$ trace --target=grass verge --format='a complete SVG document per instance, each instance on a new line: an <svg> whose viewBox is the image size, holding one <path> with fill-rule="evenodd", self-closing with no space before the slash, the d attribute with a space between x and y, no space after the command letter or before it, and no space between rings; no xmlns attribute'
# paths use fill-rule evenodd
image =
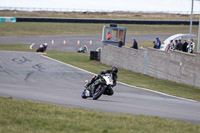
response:
<svg viewBox="0 0 200 133"><path fill-rule="evenodd" d="M162 133L195 133L200 132L200 124L195 124L173 120L168 120L163 118L155 117L150 117L141 115L121 114L117 114L105 113L97 111L88 111L88 110L72 108L59 106L22 100L15 100L11 98L0 98L0 132L5 133L7 132L12 133L20 133L24 132L31 133L65 133L63 132L72 133L108 133L110 132L115 133Z"/></svg>
<svg viewBox="0 0 200 133"><path fill-rule="evenodd" d="M146 88L173 95L181 97L195 100L200 101L200 89L190 86L179 84L172 82L155 78L145 75L121 69L119 69L118 77L118 81L126 83L132 85L140 87ZM86 70L94 73L98 73L101 70L109 69L111 67L105 65L100 62L94 61L90 61L89 59L89 55L87 54L83 54L70 52L56 51L47 51L47 56L72 65ZM29 45L25 45L19 44L21 45L13 44L0 44L0 50L15 50L34 51L36 50L29 50Z"/></svg>
<svg viewBox="0 0 200 133"><path fill-rule="evenodd" d="M110 24L90 24L70 23L38 23L25 22L21 23L0 23L0 30L1 28L0 36L3 37L27 36L56 36L63 35L61 36L70 35L101 35L103 26L107 26ZM118 27L123 27L127 28L127 34L157 34L159 37L159 34L170 34L183 33L188 34L189 30L189 25L146 25L126 24L119 24ZM198 32L198 27L197 25L193 25L193 34L197 34Z"/></svg>

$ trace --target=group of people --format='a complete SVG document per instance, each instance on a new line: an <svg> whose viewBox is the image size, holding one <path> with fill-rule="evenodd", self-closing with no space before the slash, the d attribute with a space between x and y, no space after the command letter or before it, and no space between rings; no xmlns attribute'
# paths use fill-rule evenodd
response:
<svg viewBox="0 0 200 133"><path fill-rule="evenodd" d="M193 39L186 41L188 40L184 40L183 44L181 39L178 40L174 40L176 41L171 40L167 48L167 50L173 50L171 51L176 50L186 52L193 53L194 52L195 44Z"/></svg>
<svg viewBox="0 0 200 133"><path fill-rule="evenodd" d="M159 38L157 37L156 36L156 41L153 41L153 48L160 49L161 45L161 42Z"/></svg>
<svg viewBox="0 0 200 133"><path fill-rule="evenodd" d="M161 46L161 42L159 38L157 37L156 36L156 41L153 41L154 46L153 47L157 49L160 49ZM138 49L138 44L135 38L131 39L133 40L133 44L131 48Z"/></svg>

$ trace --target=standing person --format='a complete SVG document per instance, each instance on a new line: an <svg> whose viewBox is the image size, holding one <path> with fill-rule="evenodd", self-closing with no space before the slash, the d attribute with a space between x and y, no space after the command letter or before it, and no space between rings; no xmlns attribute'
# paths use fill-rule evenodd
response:
<svg viewBox="0 0 200 133"><path fill-rule="evenodd" d="M192 38L191 40L190 44L191 42L190 46L187 47L189 47L188 50L189 53L193 53L194 52L195 44Z"/></svg>
<svg viewBox="0 0 200 133"><path fill-rule="evenodd" d="M183 45L181 41L181 39L179 39L178 42L177 46L177 50L182 51L182 45Z"/></svg>
<svg viewBox="0 0 200 133"><path fill-rule="evenodd" d="M138 43L137 42L133 37L132 41L133 39L133 44L132 48L137 49L138 49Z"/></svg>
<svg viewBox="0 0 200 133"><path fill-rule="evenodd" d="M122 47L123 45L122 39L119 39L119 45L117 46Z"/></svg>
<svg viewBox="0 0 200 133"><path fill-rule="evenodd" d="M171 48L169 48L172 52L175 48L173 41L174 40L170 40L169 47Z"/></svg>
<svg viewBox="0 0 200 133"><path fill-rule="evenodd" d="M170 48L170 44L168 44L167 48L167 52L168 52Z"/></svg>
<svg viewBox="0 0 200 133"><path fill-rule="evenodd" d="M157 36L156 39L156 44L158 49L160 49L161 46L161 42Z"/></svg>
<svg viewBox="0 0 200 133"><path fill-rule="evenodd" d="M110 32L109 30L108 33L106 37L106 40L110 40L112 37L111 33Z"/></svg>
<svg viewBox="0 0 200 133"><path fill-rule="evenodd" d="M187 40L184 40L183 46L182 49L183 52L187 52L188 51L187 47L188 45Z"/></svg>
<svg viewBox="0 0 200 133"><path fill-rule="evenodd" d="M178 50L178 40L176 40L175 39L174 50Z"/></svg>

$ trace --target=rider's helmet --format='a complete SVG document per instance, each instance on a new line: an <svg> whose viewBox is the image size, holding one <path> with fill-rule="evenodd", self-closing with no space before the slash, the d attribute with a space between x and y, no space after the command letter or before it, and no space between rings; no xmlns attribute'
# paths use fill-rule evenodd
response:
<svg viewBox="0 0 200 133"><path fill-rule="evenodd" d="M117 73L118 71L118 67L116 66L112 66L111 70L113 71L111 72Z"/></svg>

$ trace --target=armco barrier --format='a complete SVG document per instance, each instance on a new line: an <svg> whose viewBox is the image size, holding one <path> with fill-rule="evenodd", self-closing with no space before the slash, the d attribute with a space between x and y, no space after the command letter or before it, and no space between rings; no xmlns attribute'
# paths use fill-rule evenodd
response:
<svg viewBox="0 0 200 133"><path fill-rule="evenodd" d="M167 20L169 21L165 20L167 21L161 20L120 20L112 19L114 20L100 19L76 19L60 18L29 18L21 17L17 17L17 22L49 22L56 23L54 22L59 23L107 23L111 24L109 23L126 24L145 24L156 25L154 24L163 25L165 24L170 25L189 25L190 23L190 21L175 21ZM193 21L193 25L198 25L199 22L197 21Z"/></svg>
<svg viewBox="0 0 200 133"><path fill-rule="evenodd" d="M193 86L198 87L200 87L200 54L191 54L175 51L167 53L156 49L151 48L145 49L138 49L138 50L130 48L124 47L118 47L109 45L105 46L105 45L102 47L101 62L108 65L116 65L121 68L132 71L138 73L146 74L153 77L161 79L163 79L175 82Z"/></svg>

